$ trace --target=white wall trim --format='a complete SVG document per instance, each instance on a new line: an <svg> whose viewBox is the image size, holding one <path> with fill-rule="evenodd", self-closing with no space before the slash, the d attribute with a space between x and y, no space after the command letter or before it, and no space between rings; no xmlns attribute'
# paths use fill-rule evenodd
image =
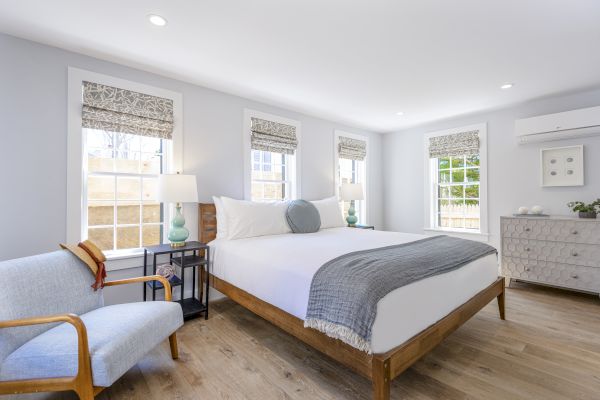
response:
<svg viewBox="0 0 600 400"><path fill-rule="evenodd" d="M252 171L251 150L251 117L258 118L293 126L296 128L296 133L298 144L295 154L295 163L294 170L291 172L295 174L295 182L292 194L292 198L297 199L301 198L301 154L302 144L301 125L300 121L287 118L276 115L249 109L244 109L243 120L243 127L242 132L243 138L242 143L243 147L244 177L244 199L251 200L251 175Z"/></svg>
<svg viewBox="0 0 600 400"><path fill-rule="evenodd" d="M68 67L67 110L68 125L67 142L67 206L66 237L68 243L77 243L85 237L83 222L85 215L83 200L84 186L84 138L82 132L82 81L90 81L166 98L173 100L174 122L173 138L169 156L170 164L165 172L183 171L183 99L182 94L165 89L72 67ZM121 262L115 264L116 269L136 267L141 265L140 258L129 255L122 258L127 259L126 266ZM165 223L168 224L168 209L165 216ZM109 262L107 269L112 270Z"/></svg>
<svg viewBox="0 0 600 400"><path fill-rule="evenodd" d="M424 187L424 231L428 231L443 232L452 235L460 236L465 235L471 236L478 235L486 241L489 236L488 219L488 168L487 145L487 122L483 123L431 132L425 134L423 143L424 153L424 174L426 181ZM460 230L444 229L435 229L432 223L433 219L432 194L435 189L432 185L434 172L429 155L429 139L434 137L454 134L474 130L479 130L480 150L480 213L481 217L480 224L480 231L468 233Z"/></svg>
<svg viewBox="0 0 600 400"><path fill-rule="evenodd" d="M334 131L333 152L334 150L333 159L334 187L334 195L339 198L339 191L340 187L339 176L339 137L341 136L364 141L366 142L366 146L367 154L365 158L365 166L364 177L366 181L366 184L364 188L365 194L365 200L366 206L365 210L364 221L360 221L361 224L369 224L369 219L371 204L369 200L370 194L370 188L371 180L369 175L370 169L369 171L370 150L369 137L364 135L355 134L336 129Z"/></svg>

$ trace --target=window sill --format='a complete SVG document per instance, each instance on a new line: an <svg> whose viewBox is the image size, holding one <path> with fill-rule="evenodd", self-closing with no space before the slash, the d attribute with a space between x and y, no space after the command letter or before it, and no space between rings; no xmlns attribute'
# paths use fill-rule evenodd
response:
<svg viewBox="0 0 600 400"><path fill-rule="evenodd" d="M133 250L119 251L111 251L105 252L106 257L108 261L118 260L125 259L134 258L138 257L143 256L145 250L141 249L131 249Z"/></svg>
<svg viewBox="0 0 600 400"><path fill-rule="evenodd" d="M488 242L489 238L489 233L475 232L467 230L455 229L430 228L424 228L425 233L440 233L447 234L453 236L471 239L486 242Z"/></svg>
<svg viewBox="0 0 600 400"><path fill-rule="evenodd" d="M106 267L107 271L112 271L135 268L143 267L143 259L144 249L134 249L130 250L122 251L117 251L105 252L107 260Z"/></svg>

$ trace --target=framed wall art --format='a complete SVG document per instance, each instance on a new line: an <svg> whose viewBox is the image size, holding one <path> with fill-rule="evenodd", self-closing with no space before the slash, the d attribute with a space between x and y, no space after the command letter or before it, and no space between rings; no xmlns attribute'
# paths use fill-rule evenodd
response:
<svg viewBox="0 0 600 400"><path fill-rule="evenodd" d="M541 187L566 186L584 186L584 172L583 149L583 145L541 149L540 155L541 161Z"/></svg>

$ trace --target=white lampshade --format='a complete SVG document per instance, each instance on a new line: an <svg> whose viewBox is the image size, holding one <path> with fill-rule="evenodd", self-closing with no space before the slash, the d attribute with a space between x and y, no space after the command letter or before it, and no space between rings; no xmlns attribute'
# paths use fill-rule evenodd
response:
<svg viewBox="0 0 600 400"><path fill-rule="evenodd" d="M164 174L159 175L157 189L157 201L165 203L175 203L198 202L198 195L196 177L193 175L171 174Z"/></svg>
<svg viewBox="0 0 600 400"><path fill-rule="evenodd" d="M364 196L362 184L358 183L342 183L340 190L340 195L341 199L345 201L356 200L363 200Z"/></svg>

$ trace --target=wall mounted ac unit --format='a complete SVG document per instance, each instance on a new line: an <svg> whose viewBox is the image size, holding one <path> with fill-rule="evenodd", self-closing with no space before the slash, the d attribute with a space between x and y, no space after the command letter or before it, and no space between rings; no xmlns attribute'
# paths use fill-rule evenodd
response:
<svg viewBox="0 0 600 400"><path fill-rule="evenodd" d="M520 144L576 138L586 136L600 135L600 106L593 107L551 114L516 120L515 125L515 129L516 135Z"/></svg>

